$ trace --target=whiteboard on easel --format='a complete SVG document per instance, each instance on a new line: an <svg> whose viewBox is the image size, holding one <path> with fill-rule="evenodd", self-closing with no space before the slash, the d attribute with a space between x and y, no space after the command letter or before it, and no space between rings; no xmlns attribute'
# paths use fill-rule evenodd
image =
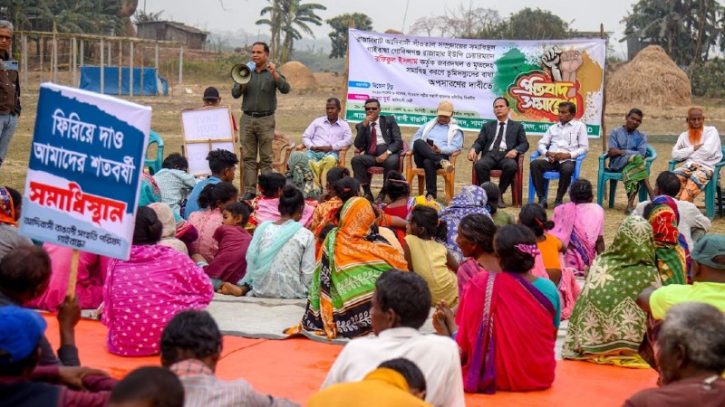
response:
<svg viewBox="0 0 725 407"><path fill-rule="evenodd" d="M182 111L182 125L186 158L189 162L189 172L195 176L211 174L206 158L209 152L216 149L224 149L235 153L235 148L231 110L229 106L222 107L206 107L195 109L186 109Z"/></svg>

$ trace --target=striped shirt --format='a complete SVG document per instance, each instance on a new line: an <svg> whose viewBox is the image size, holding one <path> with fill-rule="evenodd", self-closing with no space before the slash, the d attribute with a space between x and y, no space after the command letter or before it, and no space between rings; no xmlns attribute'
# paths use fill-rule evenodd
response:
<svg viewBox="0 0 725 407"><path fill-rule="evenodd" d="M188 359L170 366L170 370L178 376L183 385L185 392L185 407L287 407L300 406L296 403L286 399L276 399L271 396L258 393L253 390L251 384L242 379L229 382L220 380L214 376L214 372L201 361L194 359Z"/></svg>

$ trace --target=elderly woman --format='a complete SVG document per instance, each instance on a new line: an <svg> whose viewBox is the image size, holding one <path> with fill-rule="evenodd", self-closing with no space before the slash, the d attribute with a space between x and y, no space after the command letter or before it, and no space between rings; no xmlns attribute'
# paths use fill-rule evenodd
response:
<svg viewBox="0 0 725 407"><path fill-rule="evenodd" d="M176 237L177 223L172 208L167 204L159 202L155 202L147 206L152 209L153 209L163 226L162 233L162 237L159 243L160 245L167 246L183 254L189 255L187 245Z"/></svg>
<svg viewBox="0 0 725 407"><path fill-rule="evenodd" d="M594 260L587 275L583 290L574 307L570 320L562 354L565 359L584 360L597 363L629 367L648 367L638 354L638 349L644 335L646 326L646 314L640 310L636 303L637 296L644 288L661 285L655 262L655 246L652 236L652 228L646 220L640 217L632 216L625 219L618 229L611 246Z"/></svg>
<svg viewBox="0 0 725 407"><path fill-rule="evenodd" d="M393 268L404 270L408 269L403 255L390 245L379 240L379 236L370 232L376 221L375 212L370 202L364 198L352 197L341 207L339 227L332 230L325 239L320 260L314 273L309 291L308 302L301 324L287 330L288 335L306 332L312 335L325 336L329 341L339 336L350 338L368 334L372 331L370 316L371 299L374 291L376 279L384 272Z"/></svg>
<svg viewBox="0 0 725 407"><path fill-rule="evenodd" d="M654 239L656 264L660 274L663 285L676 284L687 284L689 277L689 251L686 241L678 229L679 214L675 200L668 196L659 196L646 206L643 212L643 217L648 220L651 226Z"/></svg>
<svg viewBox="0 0 725 407"><path fill-rule="evenodd" d="M458 227L461 220L466 216L472 214L481 214L490 217L488 210L486 209L487 199L487 195L484 189L475 185L468 185L461 190L461 192L452 199L449 206L439 212L440 220L446 222L448 227L448 235L445 245L449 253L451 253L457 262L461 263L466 259L456 241L458 233Z"/></svg>
<svg viewBox="0 0 725 407"><path fill-rule="evenodd" d="M130 258L126 261L114 260L109 264L103 296L104 302L102 320L108 329L107 347L110 353L122 356L148 356L158 354L161 333L167 322L178 312L188 309L200 310L206 307L212 300L214 293L212 284L206 274L188 257L167 246L158 245L161 239L163 226L152 209L145 207L138 208Z"/></svg>

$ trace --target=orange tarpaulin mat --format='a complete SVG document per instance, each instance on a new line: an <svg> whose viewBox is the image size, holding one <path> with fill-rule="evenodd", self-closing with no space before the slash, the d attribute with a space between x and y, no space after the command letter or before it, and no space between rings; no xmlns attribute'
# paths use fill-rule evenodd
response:
<svg viewBox="0 0 725 407"><path fill-rule="evenodd" d="M282 340L253 339L225 336L222 357L217 368L217 376L225 380L243 378L251 383L257 391L295 400L304 405L309 397L318 390L332 364L342 349L339 345L324 344L302 338ZM562 406L585 405L589 407L620 406L629 397L641 389L655 386L656 374L653 370L628 369L581 362L559 361L557 365L556 380L552 388L544 391L524 393L499 392L492 396L482 395L466 395L466 406ZM121 378L128 372L140 366L161 364L158 356L129 358L112 355L106 349L106 328L98 321L82 320L76 328L76 339L82 363L87 366L106 370L114 377ZM48 340L57 348L59 341L57 322L54 316L46 315Z"/></svg>

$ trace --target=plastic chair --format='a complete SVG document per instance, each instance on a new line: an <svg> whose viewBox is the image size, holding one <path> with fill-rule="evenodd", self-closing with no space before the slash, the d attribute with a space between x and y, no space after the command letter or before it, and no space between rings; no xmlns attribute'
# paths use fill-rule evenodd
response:
<svg viewBox="0 0 725 407"><path fill-rule="evenodd" d="M716 193L718 195L720 216L722 216L722 198L721 200L722 192L719 183L720 175L720 171L723 166L725 166L725 147L721 147L721 151L723 155L723 159L717 164L715 166L711 180L707 184L705 188L705 192L706 214L709 219L713 219L715 216L715 207ZM669 161L669 171L674 171L676 164L681 162L673 159Z"/></svg>
<svg viewBox="0 0 725 407"><path fill-rule="evenodd" d="M559 180L560 176L559 171L548 171L543 174L544 182L544 200L548 199L549 180ZM587 157L587 153L585 153L576 158L574 173L572 175L572 182L579 178L582 161ZM529 182L528 202L530 203L534 202L534 198L536 197L536 193L531 173L530 171ZM537 151L530 156L530 163L537 159L541 154Z"/></svg>
<svg viewBox="0 0 725 407"><path fill-rule="evenodd" d="M597 203L601 206L603 202L606 185L607 180L610 182L609 204L609 208L613 208L615 199L617 183L623 180L622 172L608 171L605 167L605 161L608 156L608 153L603 153L599 158L598 180L597 189ZM655 149L648 145L645 157L646 161L646 168L649 175L650 169L652 163L657 157L657 153ZM648 201L648 194L646 188L639 188L639 198L640 202Z"/></svg>
<svg viewBox="0 0 725 407"><path fill-rule="evenodd" d="M514 206L518 208L522 207L523 185L523 167L525 154L518 154L518 168L519 168L511 186L512 201ZM472 163L472 184L476 185L480 185L475 169L475 165L478 159ZM502 171L500 170L490 170L490 178L500 178Z"/></svg>
<svg viewBox="0 0 725 407"><path fill-rule="evenodd" d="M404 167L404 158L408 150L408 145L403 139L403 148L401 152L399 152L399 165L398 172L403 173ZM373 176L377 174L382 175L384 171L383 167L379 166L373 166L367 168L367 173ZM361 149L355 149L355 157L365 152Z"/></svg>
<svg viewBox="0 0 725 407"><path fill-rule="evenodd" d="M272 164L273 170L284 175L287 170L287 163L292 151L295 147L295 143L290 140L288 136L275 130L273 138L272 152L273 156L273 160ZM244 181L244 164L243 162L244 156L242 147L240 143L239 150L239 165L240 179ZM256 162L258 172L259 171L260 163Z"/></svg>
<svg viewBox="0 0 725 407"><path fill-rule="evenodd" d="M437 169L436 174L444 178L444 191L447 201L447 205L449 204L454 194L455 178L455 165L457 157L461 154L461 150L453 152L449 157L449 160L454 167L453 171L446 173L444 169ZM417 168L413 166L413 152L409 150L406 154L406 160L407 164L406 177L407 182L412 186L413 177L417 176L419 195L424 195L425 179L425 170L422 168Z"/></svg>
<svg viewBox="0 0 725 407"><path fill-rule="evenodd" d="M149 134L149 138L146 153L147 151L147 155L144 161L144 165L149 168L149 174L153 175L162 169L163 156L164 144L163 140L159 134L152 130L151 130ZM156 142L157 145L157 153L155 158L149 159L148 155L149 147Z"/></svg>

